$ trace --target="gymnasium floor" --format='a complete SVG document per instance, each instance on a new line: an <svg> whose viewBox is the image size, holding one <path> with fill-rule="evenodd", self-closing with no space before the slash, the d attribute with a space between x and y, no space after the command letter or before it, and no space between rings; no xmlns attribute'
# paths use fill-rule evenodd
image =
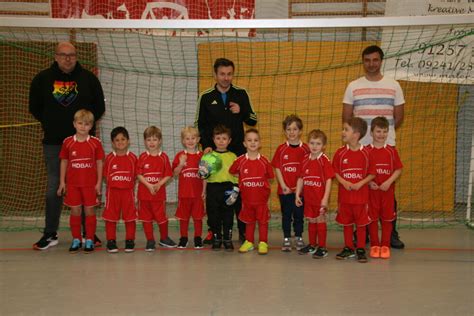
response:
<svg viewBox="0 0 474 316"><path fill-rule="evenodd" d="M37 232L0 232L1 296L0 315L257 315L368 315L474 315L474 232L461 225L442 229L402 230L401 234L408 247L404 250L394 250L390 260L371 260L365 265L354 260L340 261L333 258L342 245L342 232L329 231L330 256L320 261L295 253L283 253L279 250L280 232L276 230L270 232L271 252L265 256L259 256L256 252L247 254L216 252L208 250L158 250L153 253L143 252L144 240L141 232L137 232L137 252L109 254L101 248L92 254L79 253L74 255L68 253L70 238L68 232L61 232L59 245L43 252L31 250L31 246L41 235ZM178 240L178 231L172 228L171 237Z"/></svg>

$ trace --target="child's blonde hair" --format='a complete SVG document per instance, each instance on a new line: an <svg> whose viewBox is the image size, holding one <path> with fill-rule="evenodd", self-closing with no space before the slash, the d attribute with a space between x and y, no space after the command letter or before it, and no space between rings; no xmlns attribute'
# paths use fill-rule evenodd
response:
<svg viewBox="0 0 474 316"><path fill-rule="evenodd" d="M194 127L190 126L185 126L181 131L181 140L183 140L186 136L187 135L191 135L196 137L200 137L200 135L198 129Z"/></svg>
<svg viewBox="0 0 474 316"><path fill-rule="evenodd" d="M155 136L156 137L160 140L162 140L162 134L161 129L155 126L150 126L146 128L143 135L144 135L144 139L146 140L147 138Z"/></svg>
<svg viewBox="0 0 474 316"><path fill-rule="evenodd" d="M327 144L327 138L326 134L322 131L318 129L314 129L308 133L308 142L312 139L321 139L321 140L324 146L325 145Z"/></svg>
<svg viewBox="0 0 474 316"><path fill-rule="evenodd" d="M82 121L88 123L94 123L94 117L93 113L87 110L83 109L79 110L74 114L74 122Z"/></svg>

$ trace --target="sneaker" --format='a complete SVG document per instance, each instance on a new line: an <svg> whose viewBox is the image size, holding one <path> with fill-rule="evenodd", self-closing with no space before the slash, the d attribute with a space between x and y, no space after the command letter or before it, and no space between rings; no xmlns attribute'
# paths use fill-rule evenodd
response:
<svg viewBox="0 0 474 316"><path fill-rule="evenodd" d="M102 246L102 242L101 241L96 234L95 236L94 234L94 247L97 248Z"/></svg>
<svg viewBox="0 0 474 316"><path fill-rule="evenodd" d="M177 248L181 249L185 249L187 247L188 243L188 237L181 237L179 242Z"/></svg>
<svg viewBox="0 0 474 316"><path fill-rule="evenodd" d="M356 249L357 261L361 263L366 263L368 261L366 255L365 249L361 248L358 248Z"/></svg>
<svg viewBox="0 0 474 316"><path fill-rule="evenodd" d="M116 242L116 240L108 240L106 246L108 254L109 253L117 253L119 251Z"/></svg>
<svg viewBox="0 0 474 316"><path fill-rule="evenodd" d="M82 248L82 244L80 240L76 238L74 239L73 239L72 243L69 249L69 252L72 253L76 253Z"/></svg>
<svg viewBox="0 0 474 316"><path fill-rule="evenodd" d="M261 241L260 243L259 241L258 248L258 254L261 255L266 255L268 252L268 244L265 242Z"/></svg>
<svg viewBox="0 0 474 316"><path fill-rule="evenodd" d="M203 242L201 237L199 236L195 237L194 238L194 248L197 249L202 249L203 247Z"/></svg>
<svg viewBox="0 0 474 316"><path fill-rule="evenodd" d="M386 246L382 246L381 249L380 254L380 258L385 259L389 259L391 255L390 248Z"/></svg>
<svg viewBox="0 0 474 316"><path fill-rule="evenodd" d="M224 248L225 250L230 252L234 250L234 246L231 240L224 240L223 242Z"/></svg>
<svg viewBox="0 0 474 316"><path fill-rule="evenodd" d="M165 247L169 248L173 248L177 247L177 245L169 236L165 238L167 239L161 240L159 241L159 245Z"/></svg>
<svg viewBox="0 0 474 316"><path fill-rule="evenodd" d="M58 244L58 240L57 233L44 233L40 240L33 245L33 249L38 250L45 250L49 248L50 247L55 246Z"/></svg>
<svg viewBox="0 0 474 316"><path fill-rule="evenodd" d="M130 253L135 251L135 244L134 240L126 240L125 243L125 251L126 253Z"/></svg>
<svg viewBox="0 0 474 316"><path fill-rule="evenodd" d="M212 245L212 250L217 251L219 251L221 248L222 244L222 240L221 239L217 239L214 235Z"/></svg>
<svg viewBox="0 0 474 316"><path fill-rule="evenodd" d="M145 247L145 251L147 252L151 252L155 251L156 247L156 243L155 240L147 240L146 246Z"/></svg>
<svg viewBox="0 0 474 316"><path fill-rule="evenodd" d="M246 240L241 246L239 249L239 252L242 253L246 253L251 251L254 250L254 244Z"/></svg>
<svg viewBox="0 0 474 316"><path fill-rule="evenodd" d="M341 260L349 259L350 258L354 258L355 256L354 250L353 250L348 247L344 247L342 251L336 255L336 259Z"/></svg>
<svg viewBox="0 0 474 316"><path fill-rule="evenodd" d="M84 253L90 253L94 251L94 244L93 240L89 239L86 239L84 249Z"/></svg>
<svg viewBox="0 0 474 316"><path fill-rule="evenodd" d="M299 251L305 247L305 245L302 237L295 237L295 246L296 250L298 250Z"/></svg>
<svg viewBox="0 0 474 316"><path fill-rule="evenodd" d="M315 253L316 252L316 248L309 244L303 248L298 251L299 254L302 255L308 254L311 255Z"/></svg>
<svg viewBox="0 0 474 316"><path fill-rule="evenodd" d="M208 232L205 238L203 243L206 244L212 245L214 236L211 230L208 230Z"/></svg>
<svg viewBox="0 0 474 316"><path fill-rule="evenodd" d="M374 246L370 247L370 257L373 258L380 258L381 251L381 247L377 246Z"/></svg>
<svg viewBox="0 0 474 316"><path fill-rule="evenodd" d="M323 247L319 247L313 255L312 257L315 259L321 259L328 256L328 251L327 249Z"/></svg>
<svg viewBox="0 0 474 316"><path fill-rule="evenodd" d="M282 249L280 249L284 252L291 252L291 242L290 238L284 238L283 241Z"/></svg>
<svg viewBox="0 0 474 316"><path fill-rule="evenodd" d="M393 230L391 236L390 244L392 248L397 249L402 249L406 246L405 245L399 238L399 235L397 231Z"/></svg>

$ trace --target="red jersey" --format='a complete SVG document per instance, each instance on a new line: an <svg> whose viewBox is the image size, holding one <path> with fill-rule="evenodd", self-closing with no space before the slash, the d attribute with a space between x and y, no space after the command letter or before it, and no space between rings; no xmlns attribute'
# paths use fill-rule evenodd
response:
<svg viewBox="0 0 474 316"><path fill-rule="evenodd" d="M257 159L249 159L247 153L237 158L229 169L229 173L239 175L239 186L243 204L254 205L267 204L270 194L270 184L268 180L274 178L274 173L271 165L267 158L259 154Z"/></svg>
<svg viewBox="0 0 474 316"><path fill-rule="evenodd" d="M309 153L303 160L299 177L303 179L303 193L305 205L316 206L320 206L325 193L326 181L334 177L335 173L329 159L325 154L321 153L316 159L311 159L311 155Z"/></svg>
<svg viewBox="0 0 474 316"><path fill-rule="evenodd" d="M347 144L337 150L333 158L333 165L334 171L347 181L352 183L356 183L366 178L370 174L376 175L375 166L370 161L368 149L361 145L359 149L355 151L351 150ZM369 188L367 184L358 190L356 191L347 191L341 183L339 185L338 199L339 203L352 204L364 204L368 203Z"/></svg>
<svg viewBox="0 0 474 316"><path fill-rule="evenodd" d="M104 165L103 171L103 175L106 180L107 188L132 189L134 188L136 177L136 171L137 159L136 155L131 152L128 152L124 155L118 156L115 152L111 152L111 153L107 155Z"/></svg>
<svg viewBox="0 0 474 316"><path fill-rule="evenodd" d="M178 198L196 198L201 197L203 190L203 180L199 178L198 172L199 164L201 158L203 154L199 151L195 153L188 153L184 150L176 154L172 164L172 171L179 165L180 157L186 154L187 158L184 166L179 174L178 189Z"/></svg>
<svg viewBox="0 0 474 316"><path fill-rule="evenodd" d="M142 175L149 183L154 184L158 183L163 177L172 177L171 165L168 156L164 152L160 152L158 155L154 156L151 155L147 152L143 152L140 156L138 160L137 167L137 175ZM160 190L153 196L148 189L140 182L138 186L138 200L166 200L166 192L165 185L161 186Z"/></svg>
<svg viewBox="0 0 474 316"><path fill-rule="evenodd" d="M296 188L297 179L301 169L301 163L305 155L309 153L309 147L301 141L299 145L295 146L290 145L288 142L286 142L278 147L273 157L272 162L272 166L279 169L287 186L294 192ZM283 194L280 184L278 184L278 194Z"/></svg>
<svg viewBox="0 0 474 316"><path fill-rule="evenodd" d="M371 144L366 146L370 153L370 158L372 162L375 166L376 172L376 176L373 181L379 185L383 183L392 176L395 170L402 169L403 166L397 151L394 146L386 145L380 148L376 148ZM391 186L387 192L394 192L394 182Z"/></svg>
<svg viewBox="0 0 474 316"><path fill-rule="evenodd" d="M89 135L86 140L81 142L77 140L75 135L72 136L67 137L63 142L59 156L60 159L68 160L66 172L66 181L67 185L81 187L94 187L97 183L97 160L103 160L105 155L101 142L98 138Z"/></svg>

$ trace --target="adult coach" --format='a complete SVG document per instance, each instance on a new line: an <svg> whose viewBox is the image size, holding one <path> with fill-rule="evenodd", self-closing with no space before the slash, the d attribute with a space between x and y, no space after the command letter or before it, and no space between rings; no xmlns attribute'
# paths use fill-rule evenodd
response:
<svg viewBox="0 0 474 316"><path fill-rule="evenodd" d="M29 111L41 124L45 136L42 141L47 173L47 182L45 216L45 226L42 238L32 246L36 250L45 250L58 244L57 232L62 208L62 197L57 196L56 192L59 185L59 177L60 163L59 154L63 140L67 137L74 134L73 119L75 112L81 109L86 109L92 112L97 121L105 111L105 105L102 87L97 77L91 72L83 68L77 61L77 55L75 46L68 42L62 42L57 45L55 52L55 61L50 67L38 73L31 82L29 97Z"/></svg>
<svg viewBox="0 0 474 316"><path fill-rule="evenodd" d="M231 130L231 142L227 149L239 156L245 153L245 149L243 145L244 135L243 123L254 127L257 123L257 117L251 106L250 99L245 89L232 84L233 76L235 69L234 63L230 60L223 58L215 59L214 68L214 73L215 85L201 94L198 100L198 106L195 125L198 129L200 133L200 142L204 152L208 152L215 147L212 137L212 132L215 126L219 124L224 125ZM238 219L239 236L239 240L245 240L245 224ZM240 211L240 198L236 205L236 216Z"/></svg>
<svg viewBox="0 0 474 316"><path fill-rule="evenodd" d="M396 135L395 130L402 124L404 116L404 106L405 102L403 92L398 82L392 79L384 77L381 72L381 67L384 55L383 50L379 47L375 45L364 48L362 54L362 59L365 76L351 82L346 89L343 101L343 122L346 122L353 116L359 117L365 120L369 127L373 118L380 116L386 117L389 122L389 133L387 141L389 145L395 146ZM396 219L393 223L393 229L391 237L391 245L393 248L400 249L404 248L404 243L399 239L399 235L396 229ZM372 144L372 139L369 128L367 134L359 141L364 145Z"/></svg>

